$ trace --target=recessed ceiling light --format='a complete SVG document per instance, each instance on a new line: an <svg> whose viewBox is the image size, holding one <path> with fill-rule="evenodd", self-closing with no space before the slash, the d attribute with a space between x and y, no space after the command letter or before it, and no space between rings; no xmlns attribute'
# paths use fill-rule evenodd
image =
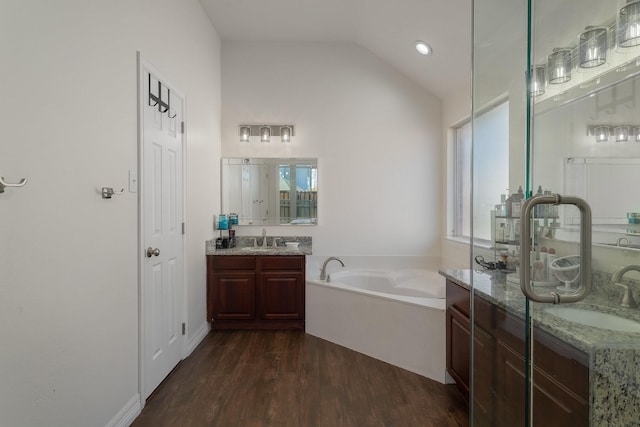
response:
<svg viewBox="0 0 640 427"><path fill-rule="evenodd" d="M432 48L425 42L419 40L415 42L415 47L418 52L423 55L430 55L432 52Z"/></svg>

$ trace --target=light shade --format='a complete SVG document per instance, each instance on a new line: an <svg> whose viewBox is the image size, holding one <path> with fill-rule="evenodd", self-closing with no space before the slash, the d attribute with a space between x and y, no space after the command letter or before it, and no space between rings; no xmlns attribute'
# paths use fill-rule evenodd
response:
<svg viewBox="0 0 640 427"><path fill-rule="evenodd" d="M596 142L604 142L608 141L610 134L610 128L607 126L596 126L594 129L595 139L596 137Z"/></svg>
<svg viewBox="0 0 640 427"><path fill-rule="evenodd" d="M555 48L552 53L548 56L548 62L547 67L548 79L550 84L558 84L567 82L571 79L572 57L572 50L569 48Z"/></svg>
<svg viewBox="0 0 640 427"><path fill-rule="evenodd" d="M578 55L578 63L581 68L590 68L602 65L606 62L606 55L608 46L607 27L587 27L585 32L582 33L579 38Z"/></svg>
<svg viewBox="0 0 640 427"><path fill-rule="evenodd" d="M249 142L251 134L251 130L250 126L243 126L245 125L239 127L240 141L243 142Z"/></svg>
<svg viewBox="0 0 640 427"><path fill-rule="evenodd" d="M545 65L538 65L533 68L531 79L532 79L531 86L531 91L534 97L535 96L541 95L545 93L546 82L545 73Z"/></svg>
<svg viewBox="0 0 640 427"><path fill-rule="evenodd" d="M281 126L280 129L281 142L283 143L287 143L291 142L291 127L287 126Z"/></svg>
<svg viewBox="0 0 640 427"><path fill-rule="evenodd" d="M432 52L432 48L426 42L419 40L415 42L415 47L418 52L423 55L430 55Z"/></svg>
<svg viewBox="0 0 640 427"><path fill-rule="evenodd" d="M625 142L629 140L630 128L631 127L623 125L621 126L617 126L614 128L614 132L615 136L617 142Z"/></svg>
<svg viewBox="0 0 640 427"><path fill-rule="evenodd" d="M640 142L640 126L637 126L633 128L633 132L635 136L635 140L636 142Z"/></svg>
<svg viewBox="0 0 640 427"><path fill-rule="evenodd" d="M260 128L261 142L265 142L266 143L270 142L271 130L271 128L270 127L265 125Z"/></svg>
<svg viewBox="0 0 640 427"><path fill-rule="evenodd" d="M617 27L617 36L618 46L625 48L640 45L640 0L633 1L628 1L626 5L620 9Z"/></svg>

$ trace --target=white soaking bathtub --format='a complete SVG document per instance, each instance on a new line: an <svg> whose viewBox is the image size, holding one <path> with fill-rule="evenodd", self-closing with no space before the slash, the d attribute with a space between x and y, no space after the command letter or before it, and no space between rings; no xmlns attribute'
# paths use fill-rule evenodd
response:
<svg viewBox="0 0 640 427"><path fill-rule="evenodd" d="M313 335L443 383L446 383L445 288L445 279L435 271L415 269L387 270L363 269L341 269L328 275L328 280L306 279L306 332Z"/></svg>

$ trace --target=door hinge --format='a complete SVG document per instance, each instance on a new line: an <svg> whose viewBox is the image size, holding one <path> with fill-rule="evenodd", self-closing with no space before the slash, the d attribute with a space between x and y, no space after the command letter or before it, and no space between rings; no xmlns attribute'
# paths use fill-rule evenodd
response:
<svg viewBox="0 0 640 427"><path fill-rule="evenodd" d="M181 133L184 134L185 132L185 124L183 120L181 123Z"/></svg>
<svg viewBox="0 0 640 427"><path fill-rule="evenodd" d="M185 224L183 221L182 226L182 233L184 236L185 232Z"/></svg>
<svg viewBox="0 0 640 427"><path fill-rule="evenodd" d="M184 336L186 333L186 323L183 322L182 325L182 335Z"/></svg>

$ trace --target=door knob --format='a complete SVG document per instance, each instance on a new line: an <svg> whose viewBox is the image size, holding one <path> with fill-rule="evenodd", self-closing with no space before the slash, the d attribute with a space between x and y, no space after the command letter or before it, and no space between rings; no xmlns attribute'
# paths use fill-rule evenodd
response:
<svg viewBox="0 0 640 427"><path fill-rule="evenodd" d="M151 257L155 255L155 256L159 256L160 252L159 248L156 248L148 247L146 251L146 253L147 257Z"/></svg>

